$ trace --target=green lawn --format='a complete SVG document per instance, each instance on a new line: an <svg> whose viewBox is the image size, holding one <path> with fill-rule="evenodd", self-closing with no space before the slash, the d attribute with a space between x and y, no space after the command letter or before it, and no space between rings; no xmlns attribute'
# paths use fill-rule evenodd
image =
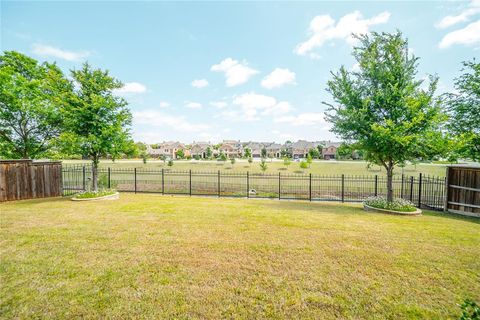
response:
<svg viewBox="0 0 480 320"><path fill-rule="evenodd" d="M149 195L121 194L121 200L97 202L73 202L67 199L35 200L0 204L1 241L0 292L0 318L203 318L217 319L228 318L306 318L319 319L344 318L383 319L424 318L441 319L458 317L461 309L456 305L468 297L480 302L480 221L443 214L428 212L419 217L403 217L364 212L357 204L320 203Z"/></svg>
<svg viewBox="0 0 480 320"><path fill-rule="evenodd" d="M250 164L245 160L239 160L232 166L230 162L212 161L189 161L183 160L175 161L172 167L167 166L163 161L150 159L145 165L139 160L117 160L115 163L110 160L102 160L99 167L126 168L155 168L159 169L164 168L174 170L184 170L211 171L224 170L230 172L234 171L236 172L240 171L261 172L258 160ZM309 169L301 169L299 162L292 162L289 166L285 166L282 161L273 161L267 160L267 168L266 173L296 173L334 175L346 174L347 175L377 175L385 174L385 169L378 166L374 166L368 167L366 162L362 161L314 161ZM446 164L418 164L416 165L409 165L404 168L397 168L394 174L416 175L420 173L442 177L445 177L446 168ZM64 160L64 164L74 164L89 163L89 162L73 160Z"/></svg>

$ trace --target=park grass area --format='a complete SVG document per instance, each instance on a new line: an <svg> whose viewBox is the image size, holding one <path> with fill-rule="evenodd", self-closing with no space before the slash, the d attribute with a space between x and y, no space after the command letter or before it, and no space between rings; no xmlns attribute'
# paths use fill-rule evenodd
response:
<svg viewBox="0 0 480 320"><path fill-rule="evenodd" d="M456 318L460 313L459 304L468 297L480 302L480 225L478 220L438 213L426 212L421 217L402 217L365 212L356 204L321 203L150 195L121 194L120 200L100 202L73 202L65 198L23 201L0 204L1 239L0 296L0 314L2 318L175 318L179 319L196 318L206 319L243 318L331 319L335 318L376 319L430 318L435 319Z"/></svg>
<svg viewBox="0 0 480 320"><path fill-rule="evenodd" d="M185 170L206 171L247 172L262 172L257 158L251 165L245 159L239 159L233 165L228 161L224 162L220 161L203 161L175 160L173 166L168 166L166 162L156 159L149 159L145 165L141 160L117 160L113 162L110 160L103 160L99 163L101 168L131 168L154 169ZM386 170L382 167L373 165L369 167L367 163L363 161L330 161L318 160L313 162L308 169L300 169L300 162L296 162L292 161L290 165L284 166L283 161L273 160L267 160L267 169L264 173L287 173L329 175L385 175ZM414 165L408 165L403 168L397 167L394 173L397 175L416 176L420 173L432 176L444 177L446 172L446 164L431 164L421 163ZM63 164L90 164L90 162L75 160L64 160Z"/></svg>

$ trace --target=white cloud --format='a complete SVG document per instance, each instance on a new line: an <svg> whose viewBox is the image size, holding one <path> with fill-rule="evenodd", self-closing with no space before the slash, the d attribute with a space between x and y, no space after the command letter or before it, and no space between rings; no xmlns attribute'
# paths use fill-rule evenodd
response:
<svg viewBox="0 0 480 320"><path fill-rule="evenodd" d="M358 11L354 11L354 12L344 15L336 24L334 19L329 15L321 15L314 17L310 24L309 30L310 38L304 42L298 44L294 51L299 55L308 55L314 49L322 46L325 42L340 39L338 40L343 40L350 44L354 44L356 40L352 37L352 33L359 34L363 34L368 33L370 26L387 23L391 14L386 11L379 14L369 19L363 19L362 14Z"/></svg>
<svg viewBox="0 0 480 320"><path fill-rule="evenodd" d="M289 112L293 109L289 103L285 101L278 102L275 98L268 96L259 94L253 93L248 93L235 97L232 103L240 108L241 113L236 110L232 110L224 112L223 115L229 117L236 118L240 117L242 120L251 121L258 120L260 116L265 116L269 115L275 117Z"/></svg>
<svg viewBox="0 0 480 320"><path fill-rule="evenodd" d="M245 62L241 63L231 58L226 58L218 64L216 64L211 67L211 71L218 72L224 72L226 79L226 86L231 87L236 86L245 83L254 75L258 73L258 71L247 66Z"/></svg>
<svg viewBox="0 0 480 320"><path fill-rule="evenodd" d="M228 104L226 102L222 101L212 101L214 102L210 102L210 106L211 105L219 109L223 109L223 108L227 107Z"/></svg>
<svg viewBox="0 0 480 320"><path fill-rule="evenodd" d="M145 93L147 90L146 86L140 83L136 82L128 82L123 85L123 87L114 90L115 93L120 95L125 94L132 94Z"/></svg>
<svg viewBox="0 0 480 320"><path fill-rule="evenodd" d="M326 124L326 122L324 118L325 117L324 113L302 113L295 116L288 116L278 117L274 119L275 122L280 123L286 123L293 126L309 126L322 124Z"/></svg>
<svg viewBox="0 0 480 320"><path fill-rule="evenodd" d="M295 84L295 77L296 77L295 73L287 69L276 68L268 75L262 80L261 85L266 88L269 89L278 88L283 86L287 84Z"/></svg>
<svg viewBox="0 0 480 320"><path fill-rule="evenodd" d="M209 82L205 79L196 79L191 82L191 85L196 88L203 88L208 86L209 84Z"/></svg>
<svg viewBox="0 0 480 320"><path fill-rule="evenodd" d="M170 105L170 103L165 101L161 101L159 105L161 109L162 108L168 108Z"/></svg>
<svg viewBox="0 0 480 320"><path fill-rule="evenodd" d="M475 15L480 13L480 0L473 0L469 5L467 8L462 11L457 15L452 15L446 16L435 25L436 28L442 29L450 27L456 24L469 21L471 17Z"/></svg>
<svg viewBox="0 0 480 320"><path fill-rule="evenodd" d="M480 44L480 20L472 23L461 29L456 30L446 34L442 39L438 46L442 49L444 49L456 44L471 45Z"/></svg>
<svg viewBox="0 0 480 320"><path fill-rule="evenodd" d="M58 48L51 46L36 43L33 46L33 53L42 57L52 57L61 59L69 61L79 61L86 58L92 54L88 51L69 51Z"/></svg>
<svg viewBox="0 0 480 320"><path fill-rule="evenodd" d="M202 108L202 104L197 102L186 102L185 105L185 107L192 109L200 109Z"/></svg>
<svg viewBox="0 0 480 320"><path fill-rule="evenodd" d="M187 120L182 116L174 116L161 112L153 110L146 110L144 111L137 111L133 112L133 120L134 124L139 125L148 125L156 127L168 127L174 130L184 132L195 132L204 131L209 129L209 125L203 124L196 124L192 123Z"/></svg>

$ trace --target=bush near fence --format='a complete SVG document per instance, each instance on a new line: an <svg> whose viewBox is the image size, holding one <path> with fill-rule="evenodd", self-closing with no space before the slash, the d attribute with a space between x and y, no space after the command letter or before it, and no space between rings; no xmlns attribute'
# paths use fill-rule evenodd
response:
<svg viewBox="0 0 480 320"><path fill-rule="evenodd" d="M128 192L214 196L259 198L294 199L303 200L320 201L359 202L370 196L381 195L386 195L386 177L375 175L327 175L305 174L270 174L243 172L244 173L215 171L206 172L189 170L183 171L164 169L109 168L100 168L99 173L99 188L114 188L120 191ZM421 174L417 176L406 176L394 177L394 197L408 199L420 207L443 211L444 202L445 178L425 176ZM63 166L63 188L65 195L70 195L87 189L91 181L91 166Z"/></svg>

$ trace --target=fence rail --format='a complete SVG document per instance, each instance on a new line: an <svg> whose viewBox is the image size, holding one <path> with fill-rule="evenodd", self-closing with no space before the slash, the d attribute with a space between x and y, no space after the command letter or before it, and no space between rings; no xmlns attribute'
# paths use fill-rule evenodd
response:
<svg viewBox="0 0 480 320"><path fill-rule="evenodd" d="M359 202L370 196L386 195L386 177L377 175L336 175L292 174L286 173L270 174L246 172L200 171L183 171L164 169L111 168L98 168L99 188L114 188L119 191L141 193L150 193L196 195L226 197L293 199L315 201ZM412 201L416 206L436 210L443 210L444 206L445 178L425 176L421 174L417 176L395 176L393 181L394 191L394 196ZM75 165L63 166L63 189L66 196L88 189L91 184L92 171L90 166Z"/></svg>

